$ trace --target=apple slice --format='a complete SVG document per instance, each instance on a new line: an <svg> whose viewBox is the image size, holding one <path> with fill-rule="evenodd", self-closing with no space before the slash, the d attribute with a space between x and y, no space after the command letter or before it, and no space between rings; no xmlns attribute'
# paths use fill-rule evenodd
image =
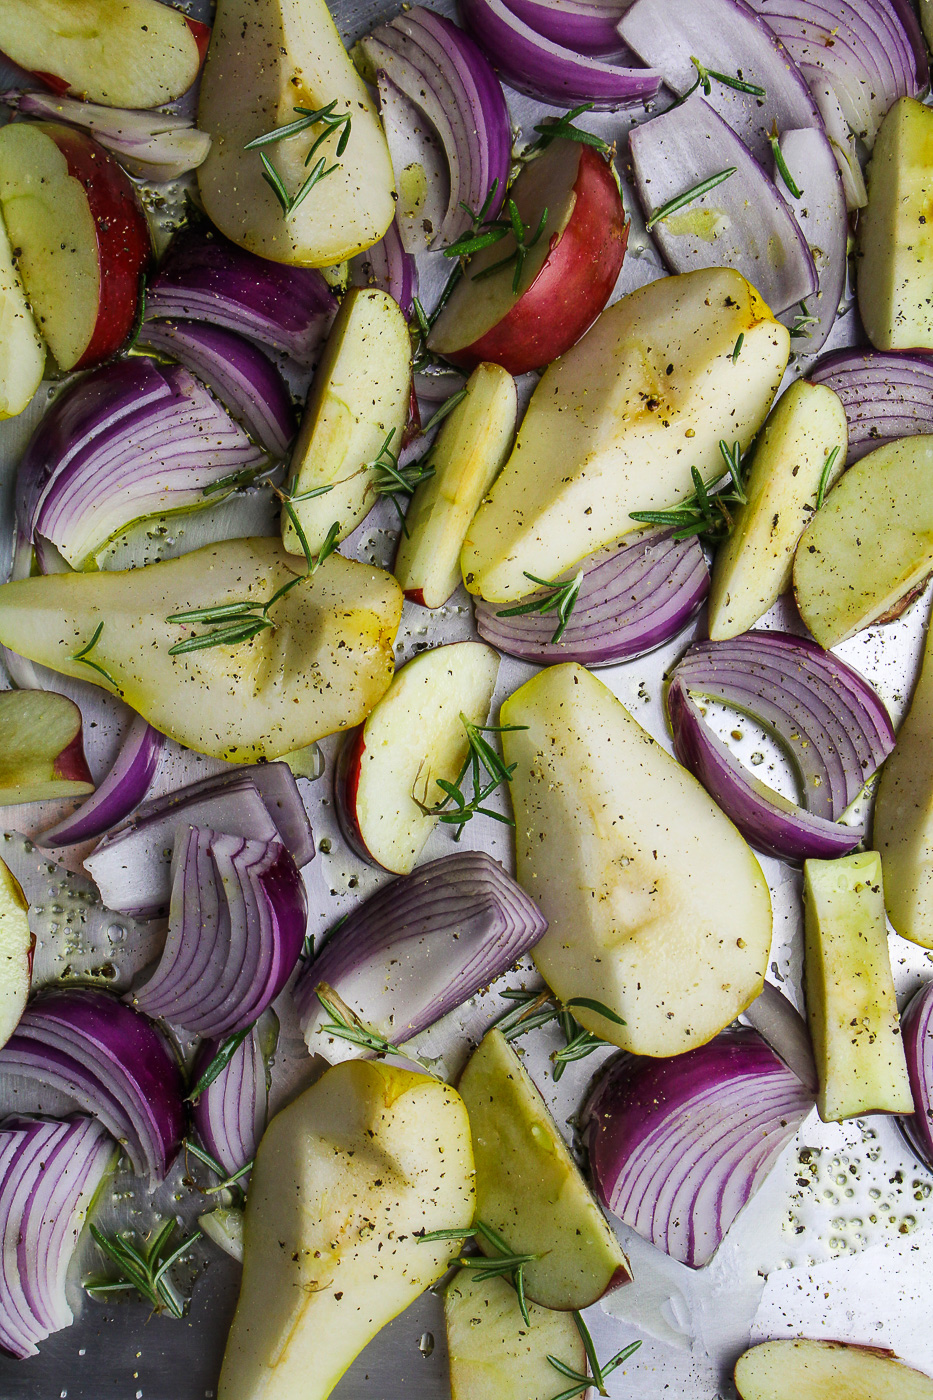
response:
<svg viewBox="0 0 933 1400"><path fill-rule="evenodd" d="M53 123L14 123L0 129L0 205L27 297L46 343L63 370L89 367L110 357L123 346L135 324L141 280L152 253L148 225L130 181L114 158L85 132Z"/></svg>
<svg viewBox="0 0 933 1400"><path fill-rule="evenodd" d="M628 232L621 196L609 162L591 146L557 139L535 160L523 168L510 191L530 240L545 216L542 233L524 260L517 290L514 261L487 276L490 267L517 250L512 232L474 256L431 331L428 346L451 362L470 370L483 360L497 362L514 375L545 366L574 345L605 307L622 267Z"/></svg>
<svg viewBox="0 0 933 1400"><path fill-rule="evenodd" d="M815 510L825 469L829 465L824 490L840 476L846 464L847 422L841 399L830 389L799 379L781 396L757 438L746 488L747 503L734 510L734 529L715 554L708 607L708 629L711 640L735 637L749 629L791 585L794 553L803 530Z"/></svg>
<svg viewBox="0 0 933 1400"><path fill-rule="evenodd" d="M583 339L547 369L534 391L509 460L477 512L464 545L462 564L467 588L492 603L512 602L535 590L526 574L552 580L600 547L638 527L630 512L667 508L693 491L691 467L708 480L723 474L719 441L738 442L744 452L767 415L787 363L790 339L752 287L735 270L713 269L656 280L606 309ZM738 363L732 352L740 335L745 339Z"/></svg>
<svg viewBox="0 0 933 1400"><path fill-rule="evenodd" d="M473 1164L467 1112L456 1091L443 1082L386 1064L358 1060L334 1066L273 1119L262 1138L250 1181L244 1224L244 1266L239 1299L225 1351L217 1400L324 1400L364 1345L389 1321L444 1274L458 1240L421 1241L423 1232L468 1230L474 1213Z"/></svg>
<svg viewBox="0 0 933 1400"><path fill-rule="evenodd" d="M915 1110L900 1028L886 929L881 861L877 852L869 851L827 861L807 860L804 865L805 938L805 990L808 1017L819 1079L818 1112L825 1123L877 1112L909 1114Z"/></svg>
<svg viewBox="0 0 933 1400"><path fill-rule="evenodd" d="M740 1400L933 1400L933 1379L907 1366L887 1350L842 1342L800 1339L763 1342L745 1352L736 1363L734 1377Z"/></svg>
<svg viewBox="0 0 933 1400"><path fill-rule="evenodd" d="M460 1269L444 1292L444 1311L450 1371L451 1400L551 1400L561 1375L546 1358L552 1355L579 1374L586 1374L586 1354L581 1337L571 1315L528 1303L530 1327L525 1324L514 1287L500 1276L479 1282L468 1269Z"/></svg>
<svg viewBox="0 0 933 1400"><path fill-rule="evenodd" d="M200 89L198 127L211 136L211 151L197 173L203 206L214 224L235 243L274 261L320 267L337 265L379 241L395 214L394 178L386 141L369 91L350 61L325 0L218 0L209 52ZM353 121L334 130L320 124L264 148L244 149L253 140L297 120L296 108L317 112L335 102L337 114L350 113ZM287 214L264 176L263 153L272 163L292 200L323 156L329 173ZM322 135L327 137L306 166L313 145Z"/></svg>
<svg viewBox="0 0 933 1400"><path fill-rule="evenodd" d="M466 386L466 396L445 421L428 455L435 474L416 489L406 516L394 572L407 598L429 608L438 608L447 601L461 581L460 554L470 523L481 501L503 465L513 442L517 410L517 391L511 375L497 364L483 363L474 370Z"/></svg>
<svg viewBox="0 0 933 1400"><path fill-rule="evenodd" d="M84 754L81 711L74 702L55 692L26 690L0 691L0 806L52 799L86 796L95 790Z"/></svg>
<svg viewBox="0 0 933 1400"><path fill-rule="evenodd" d="M443 801L444 794L435 779L457 780L470 748L461 716L477 726L486 722L495 687L499 662L498 653L484 643L467 641L427 650L407 663L395 676L388 690L356 734L348 736L335 777L335 797L342 828L349 843L363 857L395 873L406 874L412 870L439 818L423 813L418 801L429 807Z"/></svg>
<svg viewBox="0 0 933 1400"><path fill-rule="evenodd" d="M184 16L180 10L156 0L4 0L0 10L0 51L21 67L43 79L59 93L65 92L116 108L153 108L178 98L194 83L211 36L208 26Z"/></svg>
<svg viewBox="0 0 933 1400"><path fill-rule="evenodd" d="M513 1252L538 1256L524 1270L526 1296L547 1308L568 1311L585 1309L614 1289L630 1281L631 1273L624 1252L585 1182L539 1092L511 1046L495 1028L487 1034L466 1065L458 1086L470 1117L476 1169L477 1217L501 1235ZM491 1256L495 1251L478 1234L476 1243Z"/></svg>
<svg viewBox="0 0 933 1400"><path fill-rule="evenodd" d="M849 468L810 523L799 541L794 563L793 580L798 609L807 627L823 648L834 647L870 624L896 615L924 582L933 567L933 435L918 435L898 440L875 450Z"/></svg>
<svg viewBox="0 0 933 1400"><path fill-rule="evenodd" d="M733 1020L762 990L771 938L771 907L767 883L752 850L698 782L646 733L602 682L580 665L563 663L543 670L502 704L500 724L527 727L502 734L505 761L517 764L510 787L516 821L517 878L548 920L549 929L531 953L541 974L562 1002L581 996L600 1001L625 1022L622 1026L583 1006L573 1010L583 1027L637 1055L674 1055L705 1043Z"/></svg>
<svg viewBox="0 0 933 1400"><path fill-rule="evenodd" d="M378 501L373 465L384 448L397 457L409 411L411 344L406 321L395 299L379 289L352 288L344 296L312 385L293 452L289 491L296 499L292 507L313 553L321 548L334 521L340 524L337 540L345 539ZM282 511L283 545L292 554L303 554L302 545L290 516ZM325 494L302 499L309 492L323 489Z"/></svg>
<svg viewBox="0 0 933 1400"><path fill-rule="evenodd" d="M35 939L30 930L27 917L28 905L21 887L5 864L0 860L0 1048L5 1044L13 1033L24 1011L30 989Z"/></svg>
<svg viewBox="0 0 933 1400"><path fill-rule="evenodd" d="M46 356L45 349L23 290L4 223L0 217L0 420L17 415L29 404L43 377Z"/></svg>

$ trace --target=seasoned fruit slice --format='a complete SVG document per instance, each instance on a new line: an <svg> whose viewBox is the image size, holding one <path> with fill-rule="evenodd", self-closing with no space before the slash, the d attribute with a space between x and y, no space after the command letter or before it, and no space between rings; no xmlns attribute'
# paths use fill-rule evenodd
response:
<svg viewBox="0 0 933 1400"><path fill-rule="evenodd" d="M13 259L12 250L3 221L0 217L0 419L17 415L28 405L41 381L45 365L45 350Z"/></svg>
<svg viewBox="0 0 933 1400"><path fill-rule="evenodd" d="M0 692L0 806L48 799L86 796L95 789L84 755L81 712L74 702L54 692L18 690Z"/></svg>
<svg viewBox="0 0 933 1400"><path fill-rule="evenodd" d="M842 1342L800 1339L771 1341L753 1347L739 1358L735 1368L735 1381L741 1400L933 1400L933 1380L901 1362L890 1351Z"/></svg>
<svg viewBox="0 0 933 1400"><path fill-rule="evenodd" d="M22 889L5 864L0 860L0 1046L6 1044L19 1021L25 1008L30 988L35 941L30 930L27 917L28 906Z"/></svg>

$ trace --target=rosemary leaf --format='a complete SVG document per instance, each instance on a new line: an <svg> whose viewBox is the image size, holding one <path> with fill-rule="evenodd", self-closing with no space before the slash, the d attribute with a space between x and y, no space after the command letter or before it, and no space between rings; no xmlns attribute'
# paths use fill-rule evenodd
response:
<svg viewBox="0 0 933 1400"><path fill-rule="evenodd" d="M776 169L786 187L793 198L798 199L802 197L803 191L797 184L788 167L784 156L780 148L780 140L775 121L769 140Z"/></svg>
<svg viewBox="0 0 933 1400"><path fill-rule="evenodd" d="M257 616L223 627L216 628L212 631L188 637L170 647L167 653L171 656L180 655L221 646L233 646L251 640L261 631L274 625L266 618Z"/></svg>
<svg viewBox="0 0 933 1400"><path fill-rule="evenodd" d="M585 573L580 569L572 580L562 583L540 578L524 571L524 576L531 581L552 591L548 594L511 608L497 610L497 616L515 616L556 611L559 619L557 627L550 640L551 644L557 643L563 634L578 599Z"/></svg>
<svg viewBox="0 0 933 1400"><path fill-rule="evenodd" d="M816 510L822 509L832 469L840 450L837 445L828 454L820 478L816 501Z"/></svg>
<svg viewBox="0 0 933 1400"><path fill-rule="evenodd" d="M443 402L423 427L422 434L426 435L441 423L468 395L468 390L465 388L450 396L444 403Z"/></svg>
<svg viewBox="0 0 933 1400"><path fill-rule="evenodd" d="M653 212L646 223L646 228L649 232L656 224L681 209L691 204L735 174L738 167L729 167L700 182L668 201Z"/></svg>
<svg viewBox="0 0 933 1400"><path fill-rule="evenodd" d="M119 694L119 688L113 677L101 664L90 658L90 653L96 646L102 634L105 622L101 620L88 643L81 649L73 655L71 659L84 665L95 671L106 679Z"/></svg>
<svg viewBox="0 0 933 1400"><path fill-rule="evenodd" d="M744 342L744 332L741 332L738 336L733 349L731 357L733 364L737 363L739 357L741 353Z"/></svg>
<svg viewBox="0 0 933 1400"><path fill-rule="evenodd" d="M225 1039L217 1053L206 1067L196 1083L187 1096L187 1102L196 1102L202 1093L216 1080L226 1067L239 1047L251 1032L255 1023L252 1023L246 1027L233 1033Z"/></svg>
<svg viewBox="0 0 933 1400"><path fill-rule="evenodd" d="M126 1232L107 1237L93 1222L90 1227L91 1234L100 1249L120 1271L118 1279L90 1279L85 1282L85 1290L93 1296L105 1295L110 1292L133 1289L159 1311L167 1310L175 1318L182 1318L187 1304L169 1280L168 1271L200 1237L199 1231L186 1238L170 1253L165 1253L166 1246L176 1228L175 1219L168 1219L157 1231L154 1238L144 1250L139 1250Z"/></svg>

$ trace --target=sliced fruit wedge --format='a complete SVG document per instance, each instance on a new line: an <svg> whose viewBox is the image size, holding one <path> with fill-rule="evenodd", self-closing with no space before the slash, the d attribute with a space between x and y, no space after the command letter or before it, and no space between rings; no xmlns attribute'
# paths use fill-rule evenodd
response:
<svg viewBox="0 0 933 1400"><path fill-rule="evenodd" d="M735 1365L735 1382L741 1400L933 1400L933 1379L907 1366L887 1350L840 1342L802 1339L765 1342L745 1352Z"/></svg>
<svg viewBox="0 0 933 1400"><path fill-rule="evenodd" d="M45 349L28 302L13 258L12 249L4 223L0 217L0 420L17 415L28 405L41 381L45 365Z"/></svg>
<svg viewBox="0 0 933 1400"><path fill-rule="evenodd" d="M95 790L84 754L81 711L74 702L54 692L26 690L0 691L0 806L50 799L85 796Z"/></svg>

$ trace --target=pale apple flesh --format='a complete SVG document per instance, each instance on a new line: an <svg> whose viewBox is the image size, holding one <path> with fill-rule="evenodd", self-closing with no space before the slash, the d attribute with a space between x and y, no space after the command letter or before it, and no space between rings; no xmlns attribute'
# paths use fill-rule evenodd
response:
<svg viewBox="0 0 933 1400"><path fill-rule="evenodd" d="M81 712L73 701L51 691L15 690L0 692L0 806L50 799L86 796L95 790L84 754Z"/></svg>
<svg viewBox="0 0 933 1400"><path fill-rule="evenodd" d="M580 1334L571 1316L528 1302L529 1325L524 1322L514 1287L500 1276L478 1282L470 1269L460 1269L444 1292L444 1312L450 1370L451 1400L552 1400L560 1373L546 1360L550 1354L580 1374L586 1374L586 1356Z"/></svg>
<svg viewBox="0 0 933 1400"><path fill-rule="evenodd" d="M261 1141L250 1181L244 1228L244 1267L238 1305L228 1340L218 1391L219 1400L325 1400L351 1362L375 1333L443 1275L459 1240L420 1241L424 1231L469 1229L474 1209L472 1148L466 1110L456 1091L442 1082L385 1064L359 1060L336 1065L273 1119Z"/></svg>
<svg viewBox="0 0 933 1400"><path fill-rule="evenodd" d="M524 1284L527 1297L550 1309L570 1311L586 1308L632 1278L626 1256L576 1165L535 1084L502 1034L494 1029L487 1034L466 1065L458 1086L470 1116L476 1168L477 1217L500 1234L513 1252L539 1256L525 1266ZM479 1235L476 1242L488 1255L495 1252Z"/></svg>
<svg viewBox="0 0 933 1400"><path fill-rule="evenodd" d="M819 1081L817 1105L820 1117L828 1123L876 1112L910 1114L914 1105L899 1022L885 919L881 859L872 850L829 861L807 860L804 866L805 943L804 971L807 1011Z"/></svg>
<svg viewBox="0 0 933 1400"><path fill-rule="evenodd" d="M711 640L734 637L748 630L791 585L794 555L799 538L817 506L821 485L827 491L845 469L848 435L845 411L838 395L826 387L799 379L780 397L755 442L745 490L747 501L733 510L734 529L716 552L708 604L708 629Z"/></svg>
<svg viewBox="0 0 933 1400"><path fill-rule="evenodd" d="M3 220L0 216L0 420L17 415L29 404L42 379L45 366L45 349L30 308L13 258L12 249Z"/></svg>
<svg viewBox="0 0 933 1400"><path fill-rule="evenodd" d="M349 737L347 756L338 769L336 797L340 818L350 840L364 857L399 875L412 870L438 820L421 809L444 803L444 793L435 780L456 781L468 752L468 738L460 715L475 724L485 724L494 692L499 663L498 653L484 643L468 641L426 650L401 668L357 735Z"/></svg>
<svg viewBox="0 0 933 1400"><path fill-rule="evenodd" d="M339 524L338 540L344 540L379 500L374 465L384 448L398 457L409 412L411 343L406 322L396 300L382 290L354 288L345 294L313 381L294 450L288 491L295 498L292 509L313 553L321 548L333 523ZM300 555L304 551L290 513L282 511L283 543L290 553ZM325 493L317 496L306 494L325 488Z"/></svg>
<svg viewBox="0 0 933 1400"><path fill-rule="evenodd" d="M393 645L403 598L393 578L381 570L333 554L309 577L276 539L228 540L164 562L122 572L71 573L30 578L0 586L0 639L10 650L57 671L92 682L120 695L158 729L198 752L241 762L268 761L363 720L388 687L394 667ZM170 655L170 648L203 630L197 624L169 622L168 617L193 607L251 600L260 605L296 576L301 579L268 610L272 625L245 642ZM87 647L103 624L88 657L101 670L90 667L75 654Z"/></svg>
<svg viewBox="0 0 933 1400"><path fill-rule="evenodd" d="M198 127L212 137L211 153L197 171L203 207L215 225L235 243L274 261L321 267L336 265L380 240L395 215L394 178L385 138L370 94L351 63L324 0L219 0L200 92ZM265 149L293 200L320 156L336 167L287 215L265 178L259 150L243 148L256 138L296 120L295 107L316 111L335 101L336 111L351 113L350 135L344 152L335 156L341 128L316 151L311 169L304 164L312 145L327 128L318 126Z"/></svg>
<svg viewBox="0 0 933 1400"><path fill-rule="evenodd" d="M735 1383L741 1400L933 1400L933 1379L908 1366L887 1350L843 1342L801 1339L762 1342L745 1352L735 1365Z"/></svg>
<svg viewBox="0 0 933 1400"><path fill-rule="evenodd" d="M500 724L527 727L502 734L505 761L517 765L510 785L517 831L517 878L548 920L549 928L531 954L543 978L562 1001L581 996L599 1000L626 1023L622 1026L583 1006L573 1014L586 1029L632 1053L656 1056L678 1054L707 1042L759 994L767 967L772 928L768 886L754 853L702 787L642 729L606 686L582 666L563 663L544 670L514 693L501 707Z"/></svg>
<svg viewBox="0 0 933 1400"><path fill-rule="evenodd" d="M746 449L767 415L787 363L791 339L745 279L730 269L712 269L654 281L606 309L582 340L547 369L534 392L510 458L477 513L464 544L462 565L466 588L491 602L512 602L535 590L526 574L553 579L598 548L639 527L630 513L669 507L693 491L692 466L708 481L722 475L721 439ZM737 363L732 355L739 335L744 336L743 352Z"/></svg>
<svg viewBox="0 0 933 1400"><path fill-rule="evenodd" d="M30 988L35 940L30 930L27 917L28 905L21 887L4 863L0 860L0 1047L7 1042L15 1029L25 1008Z"/></svg>
<svg viewBox="0 0 933 1400"><path fill-rule="evenodd" d="M619 191L609 163L590 146L557 140L522 171L509 192L530 235L534 235L546 213L542 234L525 260L516 290L514 262L487 276L490 267L516 250L512 233L474 256L430 333L429 347L454 363L470 370L484 360L496 362L515 375L549 364L578 341L606 305L621 271L629 229Z"/></svg>
<svg viewBox="0 0 933 1400"><path fill-rule="evenodd" d="M196 79L209 37L207 26L188 19L175 7L152 0L4 0L0 12L0 50L15 63L49 82L57 90L113 107L152 108L179 98Z"/></svg>
<svg viewBox="0 0 933 1400"><path fill-rule="evenodd" d="M476 367L466 385L466 397L445 420L427 458L435 473L416 489L408 509L394 567L395 575L407 598L431 609L445 604L461 581L460 554L471 520L509 453L514 436L517 411L516 386L510 374L498 365L485 362Z"/></svg>
<svg viewBox="0 0 933 1400"><path fill-rule="evenodd" d="M127 341L136 320L141 279L152 254L148 225L131 183L114 158L85 133L56 123L13 123L0 130L0 208L12 244L18 251L17 265L27 297L43 338L62 369L86 368L113 355Z"/></svg>

